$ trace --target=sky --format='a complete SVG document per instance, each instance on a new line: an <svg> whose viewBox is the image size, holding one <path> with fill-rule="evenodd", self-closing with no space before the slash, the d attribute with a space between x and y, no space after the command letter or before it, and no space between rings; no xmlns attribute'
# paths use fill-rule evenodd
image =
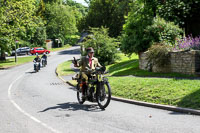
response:
<svg viewBox="0 0 200 133"><path fill-rule="evenodd" d="M78 3L80 3L86 6L88 6L87 3L86 4L84 0L72 0L75 1Z"/></svg>

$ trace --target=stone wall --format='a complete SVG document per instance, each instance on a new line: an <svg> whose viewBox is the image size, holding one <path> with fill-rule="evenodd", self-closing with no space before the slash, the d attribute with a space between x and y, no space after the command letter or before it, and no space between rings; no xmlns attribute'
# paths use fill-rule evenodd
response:
<svg viewBox="0 0 200 133"><path fill-rule="evenodd" d="M170 72L174 72L186 74L198 74L200 71L200 51L196 50L192 50L194 51L188 51L174 52L170 52L169 63L166 65L161 67L155 66L152 67L152 71L155 72L163 72L167 73ZM150 70L150 66L148 66L147 53L144 52L139 54L139 68L145 70Z"/></svg>

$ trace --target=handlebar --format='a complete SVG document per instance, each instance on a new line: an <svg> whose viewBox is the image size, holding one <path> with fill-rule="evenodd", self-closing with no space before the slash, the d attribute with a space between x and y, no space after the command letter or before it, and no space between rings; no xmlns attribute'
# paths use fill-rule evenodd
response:
<svg viewBox="0 0 200 133"><path fill-rule="evenodd" d="M33 60L34 63L38 63L36 62L40 63L42 61L37 61Z"/></svg>
<svg viewBox="0 0 200 133"><path fill-rule="evenodd" d="M91 72L93 74L99 74L97 73L105 74L109 72L104 71L107 69L104 67L96 67L96 69L94 70L91 69L86 67L87 71L85 72Z"/></svg>

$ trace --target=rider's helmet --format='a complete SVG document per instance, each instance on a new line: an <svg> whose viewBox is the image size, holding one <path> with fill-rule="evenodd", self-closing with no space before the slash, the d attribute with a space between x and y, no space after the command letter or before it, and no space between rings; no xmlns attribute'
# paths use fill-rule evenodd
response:
<svg viewBox="0 0 200 133"><path fill-rule="evenodd" d="M94 49L91 47L89 47L86 49L87 53L94 53Z"/></svg>
<svg viewBox="0 0 200 133"><path fill-rule="evenodd" d="M45 51L43 54L44 55L46 55Z"/></svg>

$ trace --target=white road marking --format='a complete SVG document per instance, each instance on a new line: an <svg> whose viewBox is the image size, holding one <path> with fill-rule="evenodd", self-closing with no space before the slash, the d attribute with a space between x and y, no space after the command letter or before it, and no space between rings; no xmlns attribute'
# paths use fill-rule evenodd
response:
<svg viewBox="0 0 200 133"><path fill-rule="evenodd" d="M34 121L38 123L51 131L55 133L60 133L60 132L56 130L44 123L39 120L25 111L13 100L12 101L11 92L12 86L13 86L15 82L21 78L23 78L21 77L25 74L23 74L21 75L10 84L8 91L8 97L12 104L22 113L26 116L33 120ZM26 72L31 70L32 69L28 69Z"/></svg>

